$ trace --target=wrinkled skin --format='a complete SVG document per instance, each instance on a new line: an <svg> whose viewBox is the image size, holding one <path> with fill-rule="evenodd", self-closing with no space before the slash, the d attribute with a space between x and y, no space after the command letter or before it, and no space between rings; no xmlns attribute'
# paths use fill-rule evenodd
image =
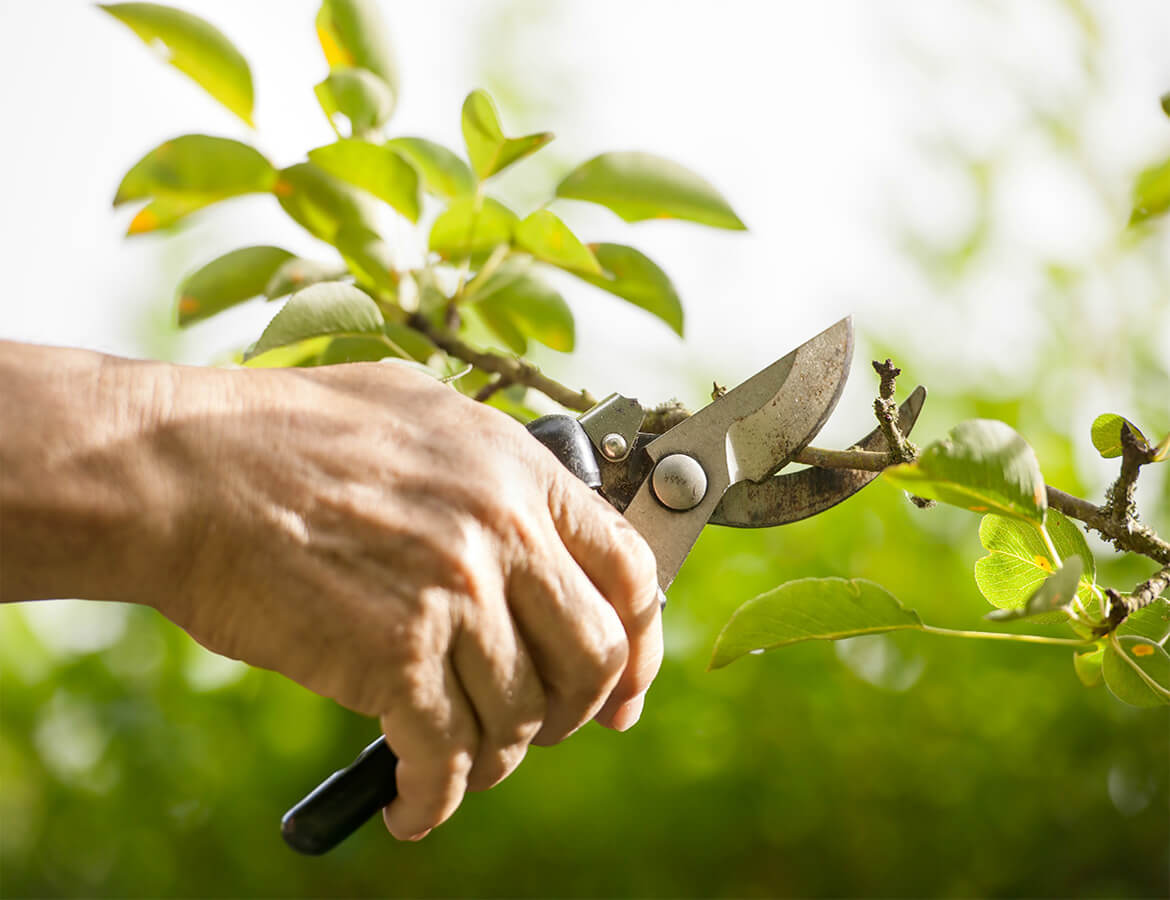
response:
<svg viewBox="0 0 1170 900"><path fill-rule="evenodd" d="M422 374L397 365L361 364L297 371L221 371L129 362L85 353L3 344L19 365L0 373L0 407L5 415L34 407L47 411L30 430L0 439L0 499L4 504L0 585L5 601L65 595L151 604L212 650L279 672L354 710L377 717L397 756L399 797L385 811L386 826L400 839L419 838L452 814L467 790L486 790L515 769L531 743L556 744L591 719L623 731L635 722L663 655L654 558L635 531L515 422ZM83 553L44 549L49 538Z"/></svg>

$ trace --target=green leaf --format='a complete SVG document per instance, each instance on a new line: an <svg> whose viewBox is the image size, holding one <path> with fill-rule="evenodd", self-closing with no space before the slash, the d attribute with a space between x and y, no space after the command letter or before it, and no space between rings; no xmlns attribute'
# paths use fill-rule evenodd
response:
<svg viewBox="0 0 1170 900"><path fill-rule="evenodd" d="M324 282L307 288L294 294L268 325L255 345L245 356L246 361L269 350L324 335L381 334L383 318L375 302L365 293L352 285L341 282Z"/></svg>
<svg viewBox="0 0 1170 900"><path fill-rule="evenodd" d="M336 118L340 114L350 122L350 133L354 136L380 128L390 118L395 106L394 93L388 84L372 72L363 68L337 67L313 89L323 111L337 132L338 128Z"/></svg>
<svg viewBox="0 0 1170 900"><path fill-rule="evenodd" d="M1170 656L1162 646L1145 637L1129 635L1117 639L1120 652L1111 643L1106 651L1103 666L1103 674L1106 685L1117 698L1128 704L1139 707L1153 707L1170 705L1170 695L1160 692L1148 683L1147 678L1165 691L1170 692ZM1135 670L1135 666L1145 674L1145 679Z"/></svg>
<svg viewBox="0 0 1170 900"><path fill-rule="evenodd" d="M1128 615L1116 631L1119 636L1128 635L1137 635L1161 644L1170 634L1170 599L1156 599L1151 604Z"/></svg>
<svg viewBox="0 0 1170 900"><path fill-rule="evenodd" d="M319 239L332 243L339 229L346 223L356 223L372 229L376 227L376 210L368 194L354 188L311 163L300 163L281 170L273 190L280 204L291 218Z"/></svg>
<svg viewBox="0 0 1170 900"><path fill-rule="evenodd" d="M377 0L323 0L316 19L317 35L330 68L363 68L378 76L389 88L393 97L399 97L399 82L396 62Z"/></svg>
<svg viewBox="0 0 1170 900"><path fill-rule="evenodd" d="M324 171L381 199L412 222L417 222L421 206L419 177L414 167L392 149L357 139L343 139L338 142L311 150L308 154L310 161Z"/></svg>
<svg viewBox="0 0 1170 900"><path fill-rule="evenodd" d="M990 553L975 562L975 580L983 596L993 605L1002 610L1018 610L1023 608L1055 569L1055 564L1049 553L1042 536L1033 523L997 515L986 515L980 523L979 536L983 546ZM1079 579L1078 593L1087 610L1092 604L1096 573L1094 560L1083 533L1073 522L1057 510L1049 510L1045 526L1062 561L1076 555L1082 560L1083 573ZM1066 617L1062 613L1052 620L1061 621Z"/></svg>
<svg viewBox="0 0 1170 900"><path fill-rule="evenodd" d="M243 367L252 369L308 367L317 365L321 355L327 348L332 339L328 334L315 337L283 346L277 347L252 355L244 354Z"/></svg>
<svg viewBox="0 0 1170 900"><path fill-rule="evenodd" d="M383 328L383 332L393 345L402 351L405 357L413 359L419 362L425 363L436 353L437 349L428 339L419 332L405 325L387 321Z"/></svg>
<svg viewBox="0 0 1170 900"><path fill-rule="evenodd" d="M167 62L190 77L212 96L249 125L253 127L253 84L250 69L244 57L219 30L204 20L188 12L157 4L135 3L99 4L99 7L129 27Z"/></svg>
<svg viewBox="0 0 1170 900"><path fill-rule="evenodd" d="M505 263L474 291L473 301L463 309L474 309L493 332L514 352L522 355L527 352L527 339L532 338L555 350L569 352L573 349L575 338L575 323L570 309L560 294L529 271L526 262L511 260Z"/></svg>
<svg viewBox="0 0 1170 900"><path fill-rule="evenodd" d="M1087 687L1092 687L1100 683L1103 678L1102 668L1106 649L1104 645L1085 651L1074 651L1074 668L1078 678Z"/></svg>
<svg viewBox="0 0 1170 900"><path fill-rule="evenodd" d="M470 255L474 263L482 262L499 244L511 244L519 219L511 210L492 198L483 198L479 204L476 197L459 197L434 221L427 247L449 261L459 261Z"/></svg>
<svg viewBox="0 0 1170 900"><path fill-rule="evenodd" d="M1144 434L1131 422L1118 414L1102 414L1093 421L1091 428L1091 437L1093 443L1103 458L1113 458L1121 456L1123 451L1121 440L1122 427L1127 424L1138 438L1145 440Z"/></svg>
<svg viewBox="0 0 1170 900"><path fill-rule="evenodd" d="M1160 99L1160 104L1163 111L1167 116L1170 116L1170 91L1162 95Z"/></svg>
<svg viewBox="0 0 1170 900"><path fill-rule="evenodd" d="M1129 222L1131 226L1163 214L1170 206L1170 158L1146 169L1139 176L1134 189L1133 206Z"/></svg>
<svg viewBox="0 0 1170 900"><path fill-rule="evenodd" d="M484 90L474 90L466 97L462 110L462 130L472 167L481 179L485 179L538 150L554 138L550 132L536 133L516 138L507 138L503 133L495 103Z"/></svg>
<svg viewBox="0 0 1170 900"><path fill-rule="evenodd" d="M1063 564L1052 574L1043 580L1039 586L1026 600L1022 607L998 609L988 614L986 618L998 621L1003 621L1019 619L1048 620L1055 616L1059 620L1063 620L1066 616L1064 609L1077 595L1078 586L1083 573L1084 567L1081 556L1074 555L1064 559Z"/></svg>
<svg viewBox="0 0 1170 900"><path fill-rule="evenodd" d="M344 223L334 238L334 243L358 282L380 297L393 298L397 293L397 275L393 267L393 258L391 250L378 233L359 223Z"/></svg>
<svg viewBox="0 0 1170 900"><path fill-rule="evenodd" d="M593 243L588 246L604 270L603 275L597 276L575 273L590 284L622 298L658 317L681 336L683 332L684 314L679 296L666 273L644 254L629 246L610 243Z"/></svg>
<svg viewBox="0 0 1170 900"><path fill-rule="evenodd" d="M334 263L328 263L295 257L281 265L274 273L265 286L264 293L268 300L273 300L322 281L335 281L343 278L349 271L345 265Z"/></svg>
<svg viewBox="0 0 1170 900"><path fill-rule="evenodd" d="M129 233L140 234L170 225L192 212L230 197L272 190L278 175L267 159L252 147L232 139L192 134L171 139L150 151L131 168L122 179L114 199L115 206L138 200L153 198L153 202L136 216Z"/></svg>
<svg viewBox="0 0 1170 900"><path fill-rule="evenodd" d="M262 294L273 275L287 262L295 258L292 253L275 246L254 246L235 250L210 262L185 279L178 290L178 320L181 327L209 317L229 307Z"/></svg>
<svg viewBox="0 0 1170 900"><path fill-rule="evenodd" d="M1039 524L1044 523L1047 506L1046 487L1033 450L1013 429L1000 421L977 419L963 422L951 429L948 438L928 445L914 464L904 464L887 469L884 474L893 483L912 493L978 512L990 512L1019 518Z"/></svg>
<svg viewBox="0 0 1170 900"><path fill-rule="evenodd" d="M454 153L438 143L420 137L399 137L388 141L386 145L400 154L416 167L421 177L424 190L434 195L450 199L472 193L475 187L474 177L468 165Z"/></svg>
<svg viewBox="0 0 1170 900"><path fill-rule="evenodd" d="M896 598L879 585L862 579L824 578L806 578L788 582L745 603L733 615L717 639L709 669L720 668L753 651L766 650L805 640L832 640L891 631L922 628L922 623L916 612L905 609Z"/></svg>
<svg viewBox="0 0 1170 900"><path fill-rule="evenodd" d="M385 340L375 336L343 336L332 338L316 359L316 365L326 366L359 362L379 361L385 358L399 356Z"/></svg>
<svg viewBox="0 0 1170 900"><path fill-rule="evenodd" d="M563 179L555 191L558 197L582 200L605 206L628 222L656 219L679 219L727 229L742 230L747 229L727 202L711 184L680 164L648 153L632 152L613 152L599 155L584 163Z"/></svg>
<svg viewBox="0 0 1170 900"><path fill-rule="evenodd" d="M515 237L516 245L538 259L574 273L602 276L602 268L592 251L583 244L561 219L549 210L538 210L522 220L516 228Z"/></svg>

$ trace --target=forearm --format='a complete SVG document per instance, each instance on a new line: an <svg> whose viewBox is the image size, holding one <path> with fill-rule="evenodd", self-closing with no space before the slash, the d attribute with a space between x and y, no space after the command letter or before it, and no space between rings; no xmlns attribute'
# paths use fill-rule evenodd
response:
<svg viewBox="0 0 1170 900"><path fill-rule="evenodd" d="M173 367L114 358L86 351L0 342L0 602L63 597L146 602L170 564L181 538L173 460L166 454L165 437L158 425L166 419L174 402Z"/></svg>

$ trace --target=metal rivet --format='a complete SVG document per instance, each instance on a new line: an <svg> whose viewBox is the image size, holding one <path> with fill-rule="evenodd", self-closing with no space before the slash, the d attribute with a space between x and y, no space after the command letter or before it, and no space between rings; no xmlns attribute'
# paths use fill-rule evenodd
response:
<svg viewBox="0 0 1170 900"><path fill-rule="evenodd" d="M652 487L657 498L668 508L679 511L689 510L699 505L707 491L707 477L701 465L693 458L684 454L673 454L663 458L655 467L652 477Z"/></svg>
<svg viewBox="0 0 1170 900"><path fill-rule="evenodd" d="M628 452L628 444L625 438L620 434L615 432L605 435L601 442L601 448L604 455L611 460L617 460L623 458Z"/></svg>

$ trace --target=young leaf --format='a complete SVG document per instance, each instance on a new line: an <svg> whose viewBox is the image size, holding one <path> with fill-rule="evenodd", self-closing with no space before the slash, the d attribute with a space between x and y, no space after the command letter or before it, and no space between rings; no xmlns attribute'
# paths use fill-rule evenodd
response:
<svg viewBox="0 0 1170 900"><path fill-rule="evenodd" d="M327 242L332 242L343 224L354 222L372 229L376 226L376 211L368 195L355 189L311 163L300 163L281 170L272 191L290 217L316 237Z"/></svg>
<svg viewBox="0 0 1170 900"><path fill-rule="evenodd" d="M476 90L471 92L465 100L462 110L462 129L471 164L480 179L485 179L538 150L554 138L550 132L536 133L517 138L508 138L503 134L495 104L489 95L483 90Z"/></svg>
<svg viewBox="0 0 1170 900"><path fill-rule="evenodd" d="M1170 705L1170 656L1162 646L1144 637L1131 635L1118 638L1117 642L1120 652L1111 643L1106 650L1103 666L1103 674L1106 685L1117 698L1128 704L1139 707L1153 707ZM1134 670L1141 669L1141 674Z"/></svg>
<svg viewBox="0 0 1170 900"><path fill-rule="evenodd" d="M524 262L512 261L503 265L475 290L473 302L464 309L474 309L488 326L511 350L521 355L527 352L527 338L532 338L555 350L569 352L574 348L575 326L571 311L560 294L529 272Z"/></svg>
<svg viewBox="0 0 1170 900"><path fill-rule="evenodd" d="M1020 619L1046 619L1055 616L1062 621L1065 617L1064 608L1075 599L1084 568L1081 556L1074 555L1064 559L1063 564L1057 570L1042 581L1040 585L1027 599L1022 607L999 609L987 614L986 618L998 621L1004 621Z"/></svg>
<svg viewBox="0 0 1170 900"><path fill-rule="evenodd" d="M1127 424L1133 433L1141 440L1145 440L1144 434L1131 422L1118 414L1102 414L1095 419L1091 426L1091 437L1093 443L1103 458L1114 458L1122 455L1123 449L1121 438L1122 427Z"/></svg>
<svg viewBox="0 0 1170 900"><path fill-rule="evenodd" d="M273 275L287 262L295 258L292 253L275 246L254 246L235 250L210 262L185 279L178 289L178 325L184 326L209 317L229 307L262 294Z"/></svg>
<svg viewBox="0 0 1170 900"><path fill-rule="evenodd" d="M1170 457L1170 434L1167 434L1155 449L1154 461L1157 462L1163 461Z"/></svg>
<svg viewBox="0 0 1170 900"><path fill-rule="evenodd" d="M131 2L98 5L105 11L126 25L165 60L191 78L212 96L249 125L253 127L253 82L249 67L244 57L219 30L204 20L188 12L157 4Z"/></svg>
<svg viewBox="0 0 1170 900"><path fill-rule="evenodd" d="M1087 687L1092 687L1102 682L1103 675L1102 670L1106 648L1102 645L1086 651L1074 651L1074 668L1078 678Z"/></svg>
<svg viewBox="0 0 1170 900"><path fill-rule="evenodd" d="M976 561L974 575L979 590L992 605L1004 610L1016 610L1024 608L1030 598L1056 569L1040 533L1033 523L997 515L986 515L980 523L979 536L983 547L989 551L988 555ZM1083 570L1077 591L1087 610L1092 602L1096 574L1094 561L1083 534L1073 522L1057 510L1049 510L1045 525L1061 560L1077 555L1082 560ZM1065 617L1061 613L1052 621L1062 621Z"/></svg>
<svg viewBox="0 0 1170 900"><path fill-rule="evenodd" d="M412 222L417 222L421 205L418 174L413 166L392 149L357 139L342 139L335 143L312 150L308 154L310 161L324 171L381 199Z"/></svg>
<svg viewBox="0 0 1170 900"><path fill-rule="evenodd" d="M355 136L381 127L391 117L395 104L395 97L389 85L378 76L364 68L337 67L313 89L326 117L337 131L336 115L340 114L350 121L350 134Z"/></svg>
<svg viewBox="0 0 1170 900"><path fill-rule="evenodd" d="M378 297L394 297L397 292L397 276L394 270L391 250L378 233L359 223L342 224L334 239L334 243L359 283L369 288Z"/></svg>
<svg viewBox="0 0 1170 900"><path fill-rule="evenodd" d="M322 281L335 281L343 278L348 272L347 266L335 263L327 263L301 258L294 258L281 265L274 273L265 286L264 293L267 299L273 300Z"/></svg>
<svg viewBox="0 0 1170 900"><path fill-rule="evenodd" d="M424 190L433 195L449 199L472 193L475 187L474 178L468 165L454 153L445 147L427 139L416 137L399 137L388 141L386 145L400 154L416 167L421 177Z"/></svg>
<svg viewBox="0 0 1170 900"><path fill-rule="evenodd" d="M610 243L595 243L588 245L604 271L601 276L574 273L589 283L624 299L658 317L682 337L685 315L679 297L667 274L643 253L629 246Z"/></svg>
<svg viewBox="0 0 1170 900"><path fill-rule="evenodd" d="M537 210L520 222L516 229L515 238L516 245L538 259L577 274L602 276L602 268L592 251L583 244L561 219L549 210Z"/></svg>
<svg viewBox="0 0 1170 900"><path fill-rule="evenodd" d="M824 578L805 578L786 583L745 603L732 616L717 639L709 669L721 668L751 651L771 649L804 640L832 640L891 631L922 628L922 623L916 612L905 609L896 598L879 585L862 579Z"/></svg>
<svg viewBox="0 0 1170 900"><path fill-rule="evenodd" d="M912 493L978 512L992 512L1042 524L1047 510L1046 487L1033 450L1013 429L1000 421L976 419L963 422L951 429L948 438L928 445L914 464L904 464L887 469L884 474L893 483Z"/></svg>
<svg viewBox="0 0 1170 900"><path fill-rule="evenodd" d="M496 246L511 243L519 220L511 210L492 198L484 198L477 204L475 197L458 197L433 223L427 247L449 261L459 261L471 255L473 263L484 260Z"/></svg>
<svg viewBox="0 0 1170 900"><path fill-rule="evenodd" d="M363 68L378 76L389 88L394 99L400 95L397 68L377 0L323 0L316 19L317 34L327 61L332 69L343 68Z"/></svg>
<svg viewBox="0 0 1170 900"><path fill-rule="evenodd" d="M558 197L582 200L605 206L628 222L656 219L681 219L721 228L740 230L747 229L727 202L710 183L683 166L652 154L636 152L615 152L602 154L584 163L564 178L555 190Z"/></svg>
<svg viewBox="0 0 1170 900"><path fill-rule="evenodd" d="M115 206L138 200L153 198L153 202L136 217L130 228L130 234L144 233L170 225L192 212L229 197L272 190L278 174L267 159L252 147L234 140L204 135L184 135L165 142L149 152L132 167L122 179L114 199Z"/></svg>
<svg viewBox="0 0 1170 900"><path fill-rule="evenodd" d="M1170 158L1162 163L1149 167L1140 174L1135 186L1132 211L1129 221L1130 225L1137 224L1164 213L1170 206Z"/></svg>
<svg viewBox="0 0 1170 900"><path fill-rule="evenodd" d="M383 317L374 301L366 294L352 285L340 282L326 282L309 287L294 294L266 327L259 340L244 356L247 361L269 350L325 335L347 335L380 334L383 324Z"/></svg>

